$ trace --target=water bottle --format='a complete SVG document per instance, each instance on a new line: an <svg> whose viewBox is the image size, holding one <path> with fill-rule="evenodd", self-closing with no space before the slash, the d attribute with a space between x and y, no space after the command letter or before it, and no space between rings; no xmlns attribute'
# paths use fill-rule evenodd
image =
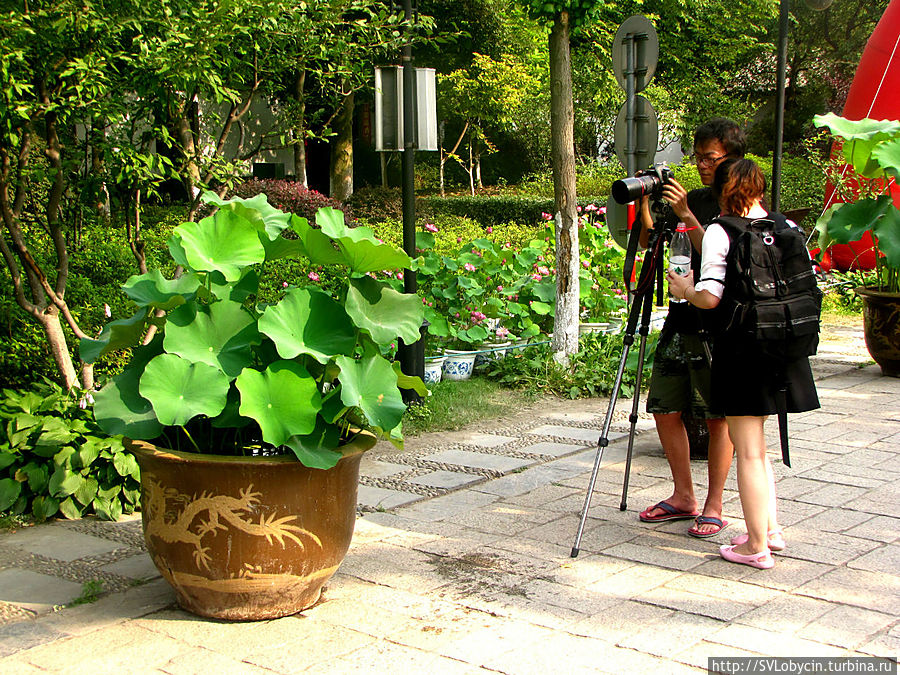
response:
<svg viewBox="0 0 900 675"><path fill-rule="evenodd" d="M680 276L689 276L691 272L691 262L692 246L685 223L679 222L669 246L669 271ZM676 303L683 303L687 300L670 297L670 301Z"/></svg>

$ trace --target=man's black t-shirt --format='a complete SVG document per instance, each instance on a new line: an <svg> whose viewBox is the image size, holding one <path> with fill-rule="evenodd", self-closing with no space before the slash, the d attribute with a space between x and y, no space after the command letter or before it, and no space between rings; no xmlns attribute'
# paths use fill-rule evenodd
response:
<svg viewBox="0 0 900 675"><path fill-rule="evenodd" d="M689 208L701 225L705 228L720 214L720 208L717 200L711 188L705 187L690 191L687 196L687 203ZM665 328L685 334L694 334L698 332L700 325L700 315L698 309L688 303L670 303L668 315ZM699 280L700 274L701 253L692 247L692 259L691 263L695 280ZM671 229L673 229L679 218L672 212L671 217Z"/></svg>

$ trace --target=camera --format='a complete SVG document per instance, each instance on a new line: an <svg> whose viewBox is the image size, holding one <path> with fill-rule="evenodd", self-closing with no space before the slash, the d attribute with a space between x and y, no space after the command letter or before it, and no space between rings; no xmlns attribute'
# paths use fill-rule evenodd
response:
<svg viewBox="0 0 900 675"><path fill-rule="evenodd" d="M644 196L660 197L663 187L675 176L667 164L661 163L644 170L638 171L635 176L615 181L612 185L611 192L615 201L620 204L626 204L637 200Z"/></svg>

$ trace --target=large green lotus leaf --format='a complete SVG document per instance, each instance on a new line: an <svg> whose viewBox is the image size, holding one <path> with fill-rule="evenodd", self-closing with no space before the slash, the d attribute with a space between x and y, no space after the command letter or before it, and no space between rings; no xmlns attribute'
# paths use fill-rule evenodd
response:
<svg viewBox="0 0 900 675"><path fill-rule="evenodd" d="M276 361L263 372L246 368L237 378L236 385L241 395L240 415L254 420L260 425L264 441L276 446L284 445L292 436L313 434L318 412L321 408L321 399L316 382L301 364L291 361Z"/></svg>
<svg viewBox="0 0 900 675"><path fill-rule="evenodd" d="M886 211L884 215L876 226L874 232L878 241L879 249L884 255L887 265L896 268L900 268L900 211L896 207Z"/></svg>
<svg viewBox="0 0 900 675"><path fill-rule="evenodd" d="M375 342L382 345L391 343L399 337L408 345L420 340L419 330L422 324L424 313L423 303L417 295L400 293L368 276L350 280L345 303L345 310L357 327L367 331Z"/></svg>
<svg viewBox="0 0 900 675"><path fill-rule="evenodd" d="M162 424L182 426L198 414L214 418L225 408L230 381L229 377L216 367L201 363L193 363L175 354L161 354L148 363L140 380L139 393L151 402L157 417Z"/></svg>
<svg viewBox="0 0 900 675"><path fill-rule="evenodd" d="M133 346L139 342L146 328L148 311L146 308L140 308L131 318L112 321L106 324L96 340L84 338L79 341L79 354L82 360L88 363L94 363L101 355Z"/></svg>
<svg viewBox="0 0 900 675"><path fill-rule="evenodd" d="M279 236L271 240L263 234L260 239L265 249L265 257L266 261L270 261L285 258L296 258L304 253L304 248L298 239L289 239Z"/></svg>
<svg viewBox="0 0 900 675"><path fill-rule="evenodd" d="M556 295L556 286L555 282L542 282L534 285L533 292L535 296L544 302L554 302Z"/></svg>
<svg viewBox="0 0 900 675"><path fill-rule="evenodd" d="M157 309L168 311L180 305L193 298L201 284L200 278L193 274L185 274L176 279L170 280L164 278L159 270L154 270L142 275L135 275L129 278L122 288L124 293L139 306L144 307L148 306Z"/></svg>
<svg viewBox="0 0 900 675"><path fill-rule="evenodd" d="M321 417L317 415L315 429L311 434L293 436L284 444L292 450L299 461L307 467L321 469L329 469L336 465L343 455L337 448L340 442L340 430L337 426L327 423Z"/></svg>
<svg viewBox="0 0 900 675"><path fill-rule="evenodd" d="M341 370L339 377L341 384L341 399L345 405L358 407L372 425L388 430L392 429L398 425L406 408L397 385L397 377L390 363L380 355L370 354L358 360L342 356L337 357L336 362Z"/></svg>
<svg viewBox="0 0 900 675"><path fill-rule="evenodd" d="M888 175L900 181L900 138L896 138L880 144L874 149L872 155Z"/></svg>
<svg viewBox="0 0 900 675"><path fill-rule="evenodd" d="M228 300L223 300L203 308L192 302L178 308L169 314L164 343L166 351L179 355L190 362L203 363L218 368L230 378L235 377L252 362L252 345L259 344L262 339L257 329L255 320L241 304Z"/></svg>
<svg viewBox="0 0 900 675"><path fill-rule="evenodd" d="M255 264L263 262L265 258L265 250L259 238L257 225L233 210L222 208L212 216L203 219L197 223L185 223L175 228L175 234L179 235L188 265L192 270L221 272L227 281L235 281L241 278L243 268Z"/></svg>
<svg viewBox="0 0 900 675"><path fill-rule="evenodd" d="M230 209L248 220L261 226L270 240L277 238L283 230L288 227L291 214L283 212L268 203L266 195L261 193L251 198L232 197L228 200L222 200L215 192L207 191L202 195L201 200L207 203L217 206L221 209Z"/></svg>
<svg viewBox="0 0 900 675"><path fill-rule="evenodd" d="M331 238L318 229L311 227L305 218L292 215L292 228L297 234L305 255L314 263L323 265L330 264L345 264L344 258Z"/></svg>
<svg viewBox="0 0 900 675"><path fill-rule="evenodd" d="M849 120L830 113L813 117L816 126L826 126L834 135L843 139L842 152L847 162L852 165L856 172L868 178L877 177L882 173L878 162L873 156L873 152L880 143L900 133L900 122L889 120L875 120L867 118L862 120Z"/></svg>
<svg viewBox="0 0 900 675"><path fill-rule="evenodd" d="M412 260L401 250L378 241L371 230L365 227L347 228L344 222L343 213L330 207L318 209L316 220L322 232L332 238L338 245L345 261L353 273L358 275L377 270L409 268Z"/></svg>
<svg viewBox="0 0 900 675"><path fill-rule="evenodd" d="M430 232L418 230L415 235L415 244L417 248L424 249L430 249L434 247L436 242L435 236Z"/></svg>
<svg viewBox="0 0 900 675"><path fill-rule="evenodd" d="M238 280L230 282L225 280L224 276L218 272L212 272L208 275L209 291L217 298L223 300L231 300L235 302L242 303L249 298L258 294L259 286L259 273L255 268L249 267L243 269Z"/></svg>
<svg viewBox="0 0 900 675"><path fill-rule="evenodd" d="M351 355L356 343L356 329L344 308L326 293L314 287L292 288L277 305L267 307L259 321L259 331L272 339L280 356L285 359L292 359L302 353L307 353L321 363L325 363L336 354Z"/></svg>
<svg viewBox="0 0 900 675"><path fill-rule="evenodd" d="M423 397L431 396L431 392L427 387L421 378L417 376L407 375L402 372L400 361L393 361L392 367L397 377L397 386L401 389L407 389L412 390Z"/></svg>
<svg viewBox="0 0 900 675"><path fill-rule="evenodd" d="M188 269L189 265L186 255L181 237L177 234L173 233L167 241L167 247L174 261L180 266Z"/></svg>
<svg viewBox="0 0 900 675"><path fill-rule="evenodd" d="M816 229L824 235L824 240L820 242L823 250L833 243L846 244L860 239L866 231L873 230L874 234L879 237L879 244L885 253L897 248L897 241L900 234L896 225L892 229L891 225L896 223L899 214L890 196L881 194L877 199L862 199L852 203L836 204L829 208L817 221ZM896 257L892 254L888 261L892 265L900 265L900 260L893 262Z"/></svg>
<svg viewBox="0 0 900 675"><path fill-rule="evenodd" d="M123 435L130 438L148 440L158 437L162 431L162 426L159 422L149 401L140 395L139 390L140 379L147 363L162 352L162 337L158 336L148 345L139 347L133 351L131 362L125 370L110 381L99 391L94 394L95 401L93 411L95 419L101 428L109 435Z"/></svg>

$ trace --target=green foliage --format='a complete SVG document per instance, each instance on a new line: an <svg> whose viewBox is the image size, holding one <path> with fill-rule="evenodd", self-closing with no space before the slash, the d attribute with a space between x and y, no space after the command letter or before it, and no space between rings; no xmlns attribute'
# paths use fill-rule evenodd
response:
<svg viewBox="0 0 900 675"><path fill-rule="evenodd" d="M466 349L487 339L528 338L550 330L555 309L555 271L548 259L552 232L547 228L520 250L482 238L468 242L449 255L440 255L433 250L433 236L428 231L417 236L417 244L426 252L412 263L420 281L429 335L445 340L449 348Z"/></svg>
<svg viewBox="0 0 900 675"><path fill-rule="evenodd" d="M900 292L900 208L895 204L890 192L890 182L900 179L900 121L887 120L879 121L868 119L852 121L830 113L814 118L816 125L828 127L832 134L843 142L842 151L845 161L857 172L861 185L860 196L852 202L834 204L817 220L816 227L821 236L820 244L823 251L832 243L846 244L860 239L869 230L875 239L876 277L878 290L895 293Z"/></svg>
<svg viewBox="0 0 900 675"><path fill-rule="evenodd" d="M424 311L418 298L400 293L369 275L374 272L408 267L411 261L402 251L378 241L367 227L347 228L341 212L328 208L318 210L315 229L304 219L269 206L264 195L223 201L210 192L203 199L219 208L214 215L176 227L168 248L185 273L178 279L168 280L156 270L130 279L122 288L139 309L131 319L109 323L96 340L81 340L81 356L86 360L124 348L133 348L130 365L97 393L94 411L98 423L106 432L151 441L166 447L229 455L291 452L306 466L329 469L340 459L339 443L360 428L370 429L399 443L403 404L398 386L424 390L421 380L403 375L383 356L398 337L410 344L418 339ZM271 303L259 303L259 281L275 260L307 258L312 265L341 267L340 286L334 296L315 284L289 285ZM161 329L149 344L136 346L151 323Z"/></svg>
<svg viewBox="0 0 900 675"><path fill-rule="evenodd" d="M862 298L853 290L859 287L871 286L875 283L874 273L870 271L850 271L846 272L832 271L827 274L825 283L821 285L824 294L823 299L823 313L831 312L841 315L860 315L863 310Z"/></svg>
<svg viewBox="0 0 900 675"><path fill-rule="evenodd" d="M92 513L103 519L115 520L136 508L139 498L139 469L132 455L126 452L119 437L109 437L94 421L92 415L80 404L89 395L73 391L65 392L57 385L47 381L28 390L4 390L0 402L0 511L14 515L29 514L39 521L57 515L72 519Z"/></svg>
<svg viewBox="0 0 900 675"><path fill-rule="evenodd" d="M347 204L352 210L356 217L372 222L388 220L402 220L402 194L399 188L365 187L355 191L347 200Z"/></svg>
<svg viewBox="0 0 900 675"><path fill-rule="evenodd" d="M579 352L573 356L569 367L558 364L548 343L514 351L505 358L490 361L485 375L508 387L524 389L533 393L552 394L572 399L584 397L605 396L611 394L623 348L623 334L613 334L588 333L579 339ZM620 395L625 398L631 397L634 392L637 349L635 345L629 355L621 386ZM644 367L648 373L652 363L658 332L649 335ZM648 378L644 377L642 382L647 383Z"/></svg>
<svg viewBox="0 0 900 675"><path fill-rule="evenodd" d="M554 212L554 204L552 199L513 195L506 196L463 196L443 197L433 196L420 199L425 213L434 218L447 214L471 218L485 227L507 222L534 223L540 222L542 212Z"/></svg>

